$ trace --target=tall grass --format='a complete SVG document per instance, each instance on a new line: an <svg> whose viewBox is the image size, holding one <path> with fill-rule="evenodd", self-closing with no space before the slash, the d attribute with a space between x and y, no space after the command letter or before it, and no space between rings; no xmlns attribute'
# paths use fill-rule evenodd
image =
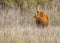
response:
<svg viewBox="0 0 60 43"><path fill-rule="evenodd" d="M1 2L0 7L0 43L60 43L60 26L59 28L60 24L60 4L59 0L50 0L52 1L48 0L44 1L46 0L38 0L40 1L36 0L1 0L3 1L0 0L0 4ZM41 28L43 27L39 28L37 27L35 21L33 21L33 17L35 14L36 10L43 10L49 17L51 21L51 24L47 27Z"/></svg>

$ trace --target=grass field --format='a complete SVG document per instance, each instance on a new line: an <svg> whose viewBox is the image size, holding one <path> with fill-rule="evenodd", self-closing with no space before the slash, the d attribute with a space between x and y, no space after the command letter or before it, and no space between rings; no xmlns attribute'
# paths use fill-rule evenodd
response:
<svg viewBox="0 0 60 43"><path fill-rule="evenodd" d="M56 3L53 3L50 7L50 5L46 7L45 5L44 9L40 7L38 7L38 10L43 10L49 17L51 21L51 24L47 27L43 27L45 28L41 27L39 29L36 25L35 21L33 21L33 16L34 16L36 12L36 8L35 7L28 9L30 8L26 8L24 7L22 11L22 9L18 7L19 8L16 8L12 7L14 8L7 7L3 7L3 9L0 5L0 43L60 43L60 3L54 2Z"/></svg>
<svg viewBox="0 0 60 43"><path fill-rule="evenodd" d="M19 9L15 10L16 9L11 9L7 10L5 7L5 9L1 9L0 12L0 43L60 43L60 28L58 24L55 24L54 25L55 21L53 24L51 23L52 24L47 27L44 28L40 27L42 28L37 28L36 23L35 25L35 21L32 20L33 16L34 16L34 12L29 12L31 11L25 12L26 11L21 12ZM53 17L53 16L52 15L52 17ZM54 20L54 19L53 18L53 20ZM56 22L57 23L57 20Z"/></svg>
<svg viewBox="0 0 60 43"><path fill-rule="evenodd" d="M17 27L9 28L7 27L3 29L4 28L1 28L0 33L0 43L60 43L60 27L55 26L57 27L53 26L52 26L50 27L42 29L44 28L37 29L39 28L26 27L22 28L24 27Z"/></svg>

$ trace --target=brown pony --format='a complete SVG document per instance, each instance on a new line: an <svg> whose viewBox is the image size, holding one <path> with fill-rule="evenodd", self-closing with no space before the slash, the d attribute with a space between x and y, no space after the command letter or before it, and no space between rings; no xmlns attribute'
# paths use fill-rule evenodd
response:
<svg viewBox="0 0 60 43"><path fill-rule="evenodd" d="M37 26L44 26L42 27L47 26L50 24L50 20L48 16L49 15L47 15L42 11L36 11L36 14L33 19L34 20L36 21Z"/></svg>

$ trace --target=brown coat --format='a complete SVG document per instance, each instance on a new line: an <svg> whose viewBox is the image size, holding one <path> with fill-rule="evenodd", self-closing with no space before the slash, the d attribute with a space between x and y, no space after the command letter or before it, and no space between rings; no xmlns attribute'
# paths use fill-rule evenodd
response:
<svg viewBox="0 0 60 43"><path fill-rule="evenodd" d="M35 20L37 25L48 26L50 24L50 20L48 16L49 15L47 15L42 11L37 11L35 17L34 15L34 20Z"/></svg>

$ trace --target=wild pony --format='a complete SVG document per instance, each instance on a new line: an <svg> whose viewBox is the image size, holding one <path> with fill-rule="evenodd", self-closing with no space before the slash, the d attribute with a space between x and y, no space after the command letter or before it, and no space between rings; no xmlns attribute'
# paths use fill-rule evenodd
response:
<svg viewBox="0 0 60 43"><path fill-rule="evenodd" d="M49 15L47 15L42 11L36 11L36 15L34 15L33 20L37 21L36 22L37 26L43 26L44 27L49 25L50 24L50 20L48 16Z"/></svg>

